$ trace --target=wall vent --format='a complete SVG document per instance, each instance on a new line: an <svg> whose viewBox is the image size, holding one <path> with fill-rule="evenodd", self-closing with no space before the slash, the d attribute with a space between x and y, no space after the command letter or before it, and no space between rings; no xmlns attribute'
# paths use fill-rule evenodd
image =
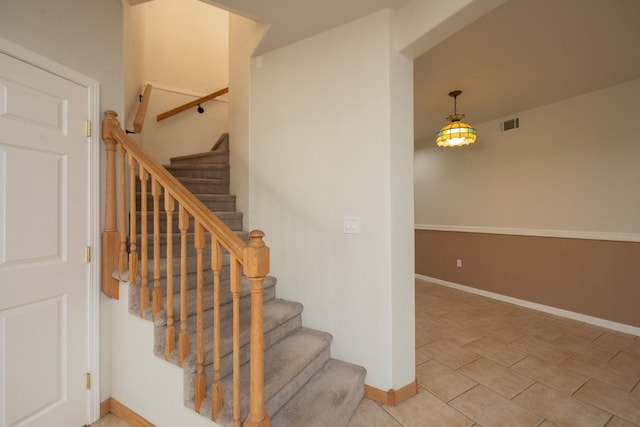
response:
<svg viewBox="0 0 640 427"><path fill-rule="evenodd" d="M505 131L516 129L520 127L519 118L513 118L501 122L500 125L500 130L504 132Z"/></svg>

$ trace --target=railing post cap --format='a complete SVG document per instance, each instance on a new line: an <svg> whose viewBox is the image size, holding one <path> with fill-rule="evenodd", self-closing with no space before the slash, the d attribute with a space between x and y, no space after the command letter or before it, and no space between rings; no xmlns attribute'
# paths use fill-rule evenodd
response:
<svg viewBox="0 0 640 427"><path fill-rule="evenodd" d="M261 230L251 230L248 235L250 239L249 246L254 247L266 246L265 245L263 239L265 235L265 233Z"/></svg>
<svg viewBox="0 0 640 427"><path fill-rule="evenodd" d="M104 112L106 118L113 119L117 118L118 116L117 112L116 112L112 110L106 110L105 113Z"/></svg>

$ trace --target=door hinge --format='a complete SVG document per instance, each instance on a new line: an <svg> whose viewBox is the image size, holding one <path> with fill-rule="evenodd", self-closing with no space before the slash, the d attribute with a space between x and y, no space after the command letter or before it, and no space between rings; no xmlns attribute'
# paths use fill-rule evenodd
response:
<svg viewBox="0 0 640 427"><path fill-rule="evenodd" d="M89 390L91 389L91 373L86 373L86 389Z"/></svg>
<svg viewBox="0 0 640 427"><path fill-rule="evenodd" d="M91 137L92 127L91 121L89 120L88 119L85 123L85 136L87 137Z"/></svg>
<svg viewBox="0 0 640 427"><path fill-rule="evenodd" d="M90 263L91 261L91 247L89 246L87 246L85 250L85 261L86 263Z"/></svg>

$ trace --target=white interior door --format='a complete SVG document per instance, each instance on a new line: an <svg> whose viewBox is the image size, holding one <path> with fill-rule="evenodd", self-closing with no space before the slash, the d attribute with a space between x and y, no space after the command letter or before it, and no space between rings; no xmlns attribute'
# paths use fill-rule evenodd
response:
<svg viewBox="0 0 640 427"><path fill-rule="evenodd" d="M85 249L89 241L89 184L88 139L85 135L85 123L89 116L88 89L70 81L0 52L0 426L41 426L80 427L88 422L88 392L85 386L85 375L88 370L88 316L89 268L85 258Z"/></svg>

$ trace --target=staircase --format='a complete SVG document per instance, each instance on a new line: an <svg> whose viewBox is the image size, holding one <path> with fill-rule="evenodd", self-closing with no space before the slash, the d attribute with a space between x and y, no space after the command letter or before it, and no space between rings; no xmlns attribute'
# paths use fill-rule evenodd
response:
<svg viewBox="0 0 640 427"><path fill-rule="evenodd" d="M302 304L276 298L276 278L268 275L264 281L263 308L264 330L264 391L265 409L273 426L320 427L346 426L363 397L365 372L364 368L331 358L330 349L332 338L330 334L302 326ZM172 174L243 240L248 241L247 233L243 229L242 213L235 210L235 196L229 194L229 135L223 135L209 152L172 158L166 169ZM216 422L222 426L233 425L232 403L233 399L232 352L232 297L229 287L230 276L229 257L225 252L220 280L220 375L222 379L223 405ZM187 236L187 312L186 329L190 337L190 350L182 365L184 372L184 405L196 409L194 384L196 373L196 254L194 248L193 224ZM140 286L130 286L129 312L154 322L154 354L179 366L178 349L166 352L165 333L168 321L165 309L157 313L153 321L151 306L140 313ZM180 256L173 259L173 295L166 296L167 262L160 262L160 280L163 297L163 307L167 308L167 298L173 298L175 334L185 327L180 322L181 301L179 284L181 277ZM240 336L241 390L241 419L245 420L249 405L249 327L242 327ZM213 327L204 328L204 372L207 384L211 384L213 376ZM240 325L250 325L250 282L243 277L240 304ZM203 325L213 325L213 286L205 286L203 293ZM210 245L205 245L203 282L208 285L214 281L211 266ZM206 397L199 406L199 413L210 419L212 415L211 392L208 388ZM173 254L180 254L180 233L176 214L174 220ZM160 232L166 231L166 214L160 212ZM151 262L147 266L149 281L153 279L153 266ZM166 254L166 241L161 239L160 254ZM148 214L149 225L153 223L153 212ZM152 237L148 236L149 248L153 246ZM138 191L137 197L139 205L142 194ZM148 204L153 202L148 191ZM138 234L138 246L143 237ZM137 212L139 225L141 214Z"/></svg>

